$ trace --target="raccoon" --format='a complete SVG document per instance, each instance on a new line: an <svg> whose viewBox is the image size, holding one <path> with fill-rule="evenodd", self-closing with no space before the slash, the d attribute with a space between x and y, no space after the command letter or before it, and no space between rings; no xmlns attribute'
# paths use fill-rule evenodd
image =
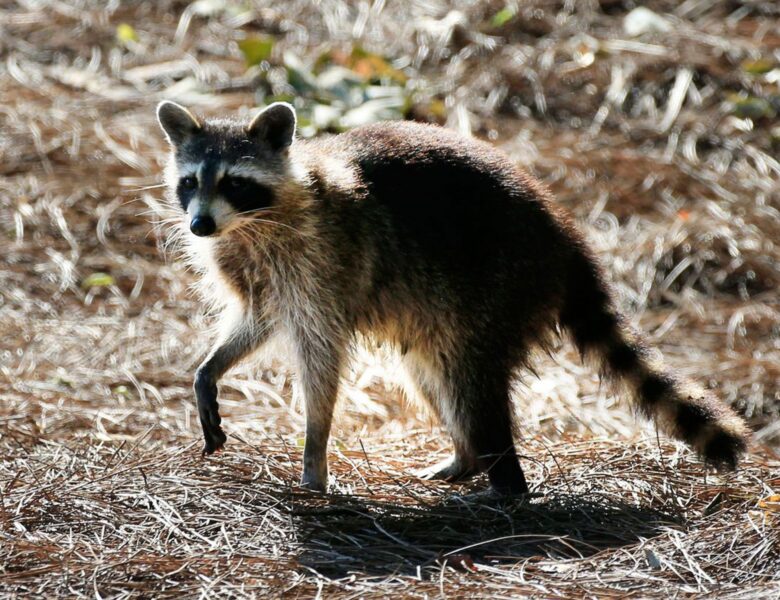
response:
<svg viewBox="0 0 780 600"><path fill-rule="evenodd" d="M692 446L705 461L733 468L746 448L748 430L741 419L706 390L668 368L621 313L595 255L567 212L555 205L546 189L492 146L439 127L411 122L390 122L364 126L337 135L310 140L295 140L296 113L288 103L273 103L248 123L230 119L201 121L180 105L167 101L158 105L157 118L173 149L165 175L169 202L180 208L178 220L193 264L202 271L202 280L224 307L220 338L195 375L194 390L205 440L204 455L213 453L225 444L217 398L217 381L231 367L280 334L293 345L306 416L302 486L325 491L328 479L326 450L340 377L357 335L396 347L415 390L428 404L453 438L453 458L427 469L425 476L454 482L485 471L493 491L521 495L529 490L515 450L510 386L529 365L532 350L549 347L562 330L567 332L581 353L629 392L639 413L654 419L666 432Z"/></svg>

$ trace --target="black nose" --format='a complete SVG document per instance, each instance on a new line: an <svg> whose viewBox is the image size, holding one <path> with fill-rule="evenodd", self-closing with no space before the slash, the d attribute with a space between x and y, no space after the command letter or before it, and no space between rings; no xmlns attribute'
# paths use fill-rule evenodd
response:
<svg viewBox="0 0 780 600"><path fill-rule="evenodd" d="M202 237L210 236L215 233L217 228L214 219L209 216L196 216L191 221L190 228L193 234Z"/></svg>

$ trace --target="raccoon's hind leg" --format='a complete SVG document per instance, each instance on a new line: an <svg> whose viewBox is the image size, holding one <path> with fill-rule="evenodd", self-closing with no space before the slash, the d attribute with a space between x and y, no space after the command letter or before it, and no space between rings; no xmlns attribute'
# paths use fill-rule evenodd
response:
<svg viewBox="0 0 780 600"><path fill-rule="evenodd" d="M446 372L453 392L452 404L449 408L459 438L467 440L470 452L476 457L479 470L487 472L491 487L496 493L523 494L529 490L514 447L511 403L509 394L511 371L506 355L495 346L487 349L473 347L461 348L449 362Z"/></svg>
<svg viewBox="0 0 780 600"><path fill-rule="evenodd" d="M452 437L455 451L451 457L417 472L418 476L424 479L453 482L465 480L473 476L479 472L476 457L470 450L469 441L458 436L461 431L455 422L455 416L451 410L452 402L446 397L450 394L448 383L445 379L440 369L426 364L421 358L409 353L404 358L404 366L408 377L416 392L431 408Z"/></svg>

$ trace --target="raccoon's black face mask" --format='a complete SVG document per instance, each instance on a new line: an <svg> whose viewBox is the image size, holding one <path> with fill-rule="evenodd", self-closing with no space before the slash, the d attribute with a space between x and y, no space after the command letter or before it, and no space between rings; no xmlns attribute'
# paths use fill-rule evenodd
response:
<svg viewBox="0 0 780 600"><path fill-rule="evenodd" d="M172 147L177 180L169 182L182 209L189 215L191 233L203 237L216 235L230 227L235 217L250 215L272 206L274 201L274 187L282 181L287 171L287 150L294 140L296 117L293 107L285 103L274 103L260 113L247 125L231 120L210 120L201 124L186 108L166 100L159 105L157 113L159 122Z"/></svg>

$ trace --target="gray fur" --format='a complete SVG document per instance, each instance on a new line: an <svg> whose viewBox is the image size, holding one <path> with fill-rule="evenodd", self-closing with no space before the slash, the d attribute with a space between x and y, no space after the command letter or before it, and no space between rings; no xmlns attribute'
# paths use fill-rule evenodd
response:
<svg viewBox="0 0 780 600"><path fill-rule="evenodd" d="M688 441L706 458L733 465L744 447L746 431L740 419L709 394L661 364L617 311L598 263L570 217L553 203L546 190L491 146L439 128L410 123L384 123L313 141L294 140L294 113L289 105L274 105L250 122L208 120L180 136L188 113L161 107L161 122L174 146L166 173L171 210L181 217L175 231L200 275L204 295L222 314L219 343L197 372L195 387L207 453L215 452L225 441L217 406L217 380L230 367L276 336L291 342L306 408L306 440L302 484L321 491L327 486L326 450L341 373L357 335L389 344L402 354L412 385L449 430L456 450L452 461L429 469L428 476L455 480L485 470L494 489L515 494L529 491L514 448L510 385L527 367L532 350L548 347L560 327L570 331L578 347L628 388L643 413L657 416L670 433ZM214 235L199 228L194 236L188 230L193 217L215 219Z"/></svg>

